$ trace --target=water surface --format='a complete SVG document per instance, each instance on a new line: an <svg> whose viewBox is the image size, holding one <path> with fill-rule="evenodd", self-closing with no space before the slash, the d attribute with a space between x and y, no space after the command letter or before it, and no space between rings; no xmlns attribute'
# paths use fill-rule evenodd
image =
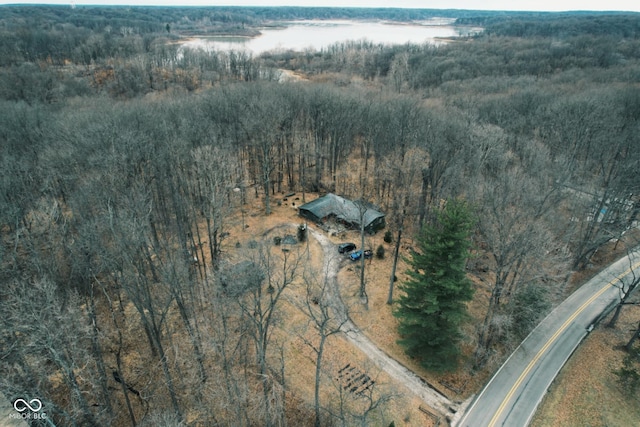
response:
<svg viewBox="0 0 640 427"><path fill-rule="evenodd" d="M428 43L442 43L443 39L464 35L480 29L453 26L454 19L437 18L428 21L405 23L382 21L324 20L314 20L292 21L284 22L284 27L268 27L261 30L262 35L255 37L221 36L196 38L182 44L186 47L220 51L239 50L245 50L255 54L259 54L269 51L287 50L304 51L309 49L314 50L320 50L339 42L364 40L378 44L385 44L389 45L411 43L419 44Z"/></svg>

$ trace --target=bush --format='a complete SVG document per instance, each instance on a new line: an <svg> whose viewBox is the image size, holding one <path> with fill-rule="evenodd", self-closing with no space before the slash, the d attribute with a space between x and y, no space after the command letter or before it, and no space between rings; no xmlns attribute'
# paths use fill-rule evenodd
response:
<svg viewBox="0 0 640 427"><path fill-rule="evenodd" d="M383 237L384 242L389 243L391 243L393 240L392 234L390 230L387 230L384 235L384 239Z"/></svg>
<svg viewBox="0 0 640 427"><path fill-rule="evenodd" d="M376 253L376 257L379 259L384 259L385 253L385 249L383 245L379 245L377 248Z"/></svg>
<svg viewBox="0 0 640 427"><path fill-rule="evenodd" d="M297 234L297 238L299 242L303 242L306 241L307 235L307 228L306 224L302 224L298 226Z"/></svg>
<svg viewBox="0 0 640 427"><path fill-rule="evenodd" d="M521 339L527 336L530 331L537 325L539 320L547 313L551 306L548 300L547 291L540 286L530 285L516 292L510 304L509 310L511 315L512 322L510 327L510 331L517 339Z"/></svg>

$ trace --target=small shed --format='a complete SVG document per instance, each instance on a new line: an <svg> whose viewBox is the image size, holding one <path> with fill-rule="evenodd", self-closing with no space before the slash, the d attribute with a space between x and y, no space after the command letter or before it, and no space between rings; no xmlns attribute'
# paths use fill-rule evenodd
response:
<svg viewBox="0 0 640 427"><path fill-rule="evenodd" d="M317 223L322 223L328 220L333 219L339 221L352 228L359 229L361 225L360 218L363 217L365 230L372 233L385 227L385 214L381 213L370 204L362 204L344 198L331 193L299 207L299 215L307 219Z"/></svg>

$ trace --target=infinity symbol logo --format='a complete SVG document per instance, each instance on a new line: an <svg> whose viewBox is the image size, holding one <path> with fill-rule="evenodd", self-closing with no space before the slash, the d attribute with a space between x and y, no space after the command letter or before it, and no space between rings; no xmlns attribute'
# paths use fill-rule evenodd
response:
<svg viewBox="0 0 640 427"><path fill-rule="evenodd" d="M28 402L21 398L15 400L13 405L15 410L19 412L24 412L27 408L34 412L39 412L42 408L42 403L38 398L33 399Z"/></svg>

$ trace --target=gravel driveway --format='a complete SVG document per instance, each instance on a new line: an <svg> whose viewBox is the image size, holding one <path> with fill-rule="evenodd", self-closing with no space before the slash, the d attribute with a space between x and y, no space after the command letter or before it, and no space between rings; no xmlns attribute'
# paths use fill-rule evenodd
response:
<svg viewBox="0 0 640 427"><path fill-rule="evenodd" d="M348 312L340 296L337 277L340 267L341 258L338 253L337 248L321 231L309 227L309 232L319 243L323 249L324 256L323 269L329 282L328 300L336 315L337 319L342 325L342 331L350 342L366 354L370 360L416 395L430 407L438 411L443 415L453 412L448 408L456 407L448 398L432 388L414 373L389 356L372 342L348 317Z"/></svg>

